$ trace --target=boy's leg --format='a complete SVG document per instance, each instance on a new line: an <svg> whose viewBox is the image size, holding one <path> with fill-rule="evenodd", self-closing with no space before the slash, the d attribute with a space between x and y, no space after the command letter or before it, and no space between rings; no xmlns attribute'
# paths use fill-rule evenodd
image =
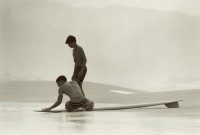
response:
<svg viewBox="0 0 200 135"><path fill-rule="evenodd" d="M82 84L87 72L87 68L86 66L83 72L83 75L80 77L78 77L78 73L80 72L81 68L82 67L74 67L74 72L72 78L72 80L77 82L79 85L79 86L81 89L83 95L85 98L85 94L82 87Z"/></svg>
<svg viewBox="0 0 200 135"><path fill-rule="evenodd" d="M78 83L81 89L83 95L85 98L85 94L82 87L82 84L87 72L87 68L86 66L83 72L83 75L79 78L79 82Z"/></svg>
<svg viewBox="0 0 200 135"><path fill-rule="evenodd" d="M80 70L80 67L74 67L74 70L73 75L71 79L74 81L76 81L78 84L80 80L78 77L78 74Z"/></svg>
<svg viewBox="0 0 200 135"><path fill-rule="evenodd" d="M84 82L80 82L78 83L81 89L81 91L84 97L85 97L85 94L82 88L82 83Z"/></svg>
<svg viewBox="0 0 200 135"><path fill-rule="evenodd" d="M65 105L65 109L69 112L72 112L77 109L81 107L72 106L70 103L70 101L67 101Z"/></svg>
<svg viewBox="0 0 200 135"><path fill-rule="evenodd" d="M92 110L94 106L94 102L89 100L83 105L83 107L85 110L86 111L91 111Z"/></svg>
<svg viewBox="0 0 200 135"><path fill-rule="evenodd" d="M69 112L73 112L73 110L72 106L71 106L69 101L67 101L65 105L65 109Z"/></svg>

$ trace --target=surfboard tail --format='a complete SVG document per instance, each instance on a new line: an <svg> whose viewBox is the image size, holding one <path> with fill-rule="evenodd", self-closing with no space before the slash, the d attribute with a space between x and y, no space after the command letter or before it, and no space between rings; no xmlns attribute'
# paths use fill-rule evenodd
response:
<svg viewBox="0 0 200 135"><path fill-rule="evenodd" d="M184 100L180 100L175 102L163 104L167 107L170 108L179 108L179 101L183 101Z"/></svg>

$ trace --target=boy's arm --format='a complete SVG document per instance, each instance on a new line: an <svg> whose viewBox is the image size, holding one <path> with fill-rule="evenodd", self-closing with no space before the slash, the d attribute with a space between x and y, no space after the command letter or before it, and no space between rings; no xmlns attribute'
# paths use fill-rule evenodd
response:
<svg viewBox="0 0 200 135"><path fill-rule="evenodd" d="M86 65L87 59L83 49L82 48L81 46L79 50L79 51L81 55L83 62L81 66L82 66L82 69L83 71Z"/></svg>
<svg viewBox="0 0 200 135"><path fill-rule="evenodd" d="M82 63L80 72L78 73L78 77L81 77L83 74L84 70L86 67L87 58L86 57L83 49L80 47L79 52L81 54L82 62L84 63Z"/></svg>
<svg viewBox="0 0 200 135"><path fill-rule="evenodd" d="M62 103L63 95L63 93L61 89L59 89L58 93L58 97L56 102L50 107L49 108L41 109L44 111L49 111L54 108L58 106Z"/></svg>

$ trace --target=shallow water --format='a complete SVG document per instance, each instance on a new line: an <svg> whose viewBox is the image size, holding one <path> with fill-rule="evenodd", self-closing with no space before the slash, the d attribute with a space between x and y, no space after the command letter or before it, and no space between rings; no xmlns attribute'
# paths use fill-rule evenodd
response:
<svg viewBox="0 0 200 135"><path fill-rule="evenodd" d="M0 102L0 131L2 135L44 135L48 134L57 135L62 135L66 134L75 135L81 134L82 135L108 135L112 134L119 135L130 135L137 134L146 135L144 134L153 135L195 135L199 134L200 130L200 110L198 109L166 109L162 107L152 108L129 109L125 110L111 111L87 112L79 112L67 113L69 112L56 113L34 112L33 110L49 106L52 103L29 103L7 102ZM97 102L96 107L105 106L109 104L98 104ZM63 104L57 109L63 108L64 104Z"/></svg>

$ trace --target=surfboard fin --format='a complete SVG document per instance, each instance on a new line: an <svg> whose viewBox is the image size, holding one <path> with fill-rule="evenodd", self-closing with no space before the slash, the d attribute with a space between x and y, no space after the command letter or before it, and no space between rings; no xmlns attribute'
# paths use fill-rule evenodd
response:
<svg viewBox="0 0 200 135"><path fill-rule="evenodd" d="M176 101L171 103L166 103L165 106L169 108L179 108L179 103L178 102L180 101ZM184 100L179 100L182 101Z"/></svg>

